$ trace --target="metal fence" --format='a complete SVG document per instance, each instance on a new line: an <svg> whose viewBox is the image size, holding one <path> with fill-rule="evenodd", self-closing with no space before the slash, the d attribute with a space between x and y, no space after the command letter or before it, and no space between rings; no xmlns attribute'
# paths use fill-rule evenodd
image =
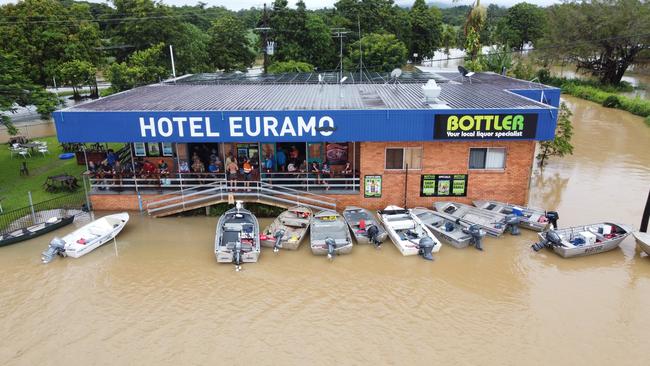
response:
<svg viewBox="0 0 650 366"><path fill-rule="evenodd" d="M51 218L82 214L86 208L86 197L84 192L81 191L40 202L14 210L3 212L0 216L0 234L3 234L45 222Z"/></svg>

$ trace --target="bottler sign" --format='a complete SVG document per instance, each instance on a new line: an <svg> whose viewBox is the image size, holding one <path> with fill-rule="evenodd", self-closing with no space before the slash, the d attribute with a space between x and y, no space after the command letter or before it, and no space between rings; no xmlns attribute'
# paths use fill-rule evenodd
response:
<svg viewBox="0 0 650 366"><path fill-rule="evenodd" d="M536 134L538 114L492 114L488 115L435 115L434 139L468 140L471 139L534 139Z"/></svg>

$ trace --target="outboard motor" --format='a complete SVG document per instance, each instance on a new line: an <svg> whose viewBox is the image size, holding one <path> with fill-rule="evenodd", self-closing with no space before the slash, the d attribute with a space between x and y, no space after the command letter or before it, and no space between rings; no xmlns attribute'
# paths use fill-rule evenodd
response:
<svg viewBox="0 0 650 366"><path fill-rule="evenodd" d="M274 253L276 253L278 252L280 248L280 244L285 232L285 230L281 230L283 229L276 231L274 235L275 239L275 242L273 248Z"/></svg>
<svg viewBox="0 0 650 366"><path fill-rule="evenodd" d="M541 240L540 242L536 243L531 246L533 250L537 252L544 248L551 248L555 246L563 246L561 236L555 231L548 231L545 235L545 239Z"/></svg>
<svg viewBox="0 0 650 366"><path fill-rule="evenodd" d="M43 263L45 264L49 263L53 260L56 255L62 255L65 251L65 241L57 237L55 237L50 243L48 249L42 253L42 257L41 258Z"/></svg>
<svg viewBox="0 0 650 366"><path fill-rule="evenodd" d="M327 258L332 261L335 254L336 245L335 240L329 237L327 238L326 238L325 242L327 246L327 252L328 250Z"/></svg>
<svg viewBox="0 0 650 366"><path fill-rule="evenodd" d="M463 232L471 236L470 243L472 245L478 250L483 251L482 244L482 238L486 235L485 231L481 229L481 227L477 224L473 224L467 228L463 228Z"/></svg>
<svg viewBox="0 0 650 366"><path fill-rule="evenodd" d="M422 238L421 238L419 242L419 254L423 256L424 259L432 261L433 259L432 251L435 244L432 238L431 238L427 236Z"/></svg>
<svg viewBox="0 0 650 366"><path fill-rule="evenodd" d="M234 252L235 251L233 260L235 264L235 268L237 272L241 270L242 266L241 268L242 258L241 260L242 245L241 241L237 241L235 244Z"/></svg>
<svg viewBox="0 0 650 366"><path fill-rule="evenodd" d="M505 221L506 225L506 230L510 231L511 235L520 235L520 232L519 225L521 221L521 217L517 215L512 214L508 214L506 217Z"/></svg>
<svg viewBox="0 0 650 366"><path fill-rule="evenodd" d="M374 244L377 249L381 246L381 242L377 237L379 233L379 229L376 225L372 224L371 224L366 227L366 231L369 241Z"/></svg>
<svg viewBox="0 0 650 366"><path fill-rule="evenodd" d="M545 215L546 218L548 219L554 230L558 228L558 224L557 223L559 219L559 215L558 212L554 211L547 211Z"/></svg>

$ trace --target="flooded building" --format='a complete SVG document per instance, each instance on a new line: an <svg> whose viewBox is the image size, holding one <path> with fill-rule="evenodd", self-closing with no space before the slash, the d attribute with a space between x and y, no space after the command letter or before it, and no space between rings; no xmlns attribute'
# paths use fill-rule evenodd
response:
<svg viewBox="0 0 650 366"><path fill-rule="evenodd" d="M434 201L451 199L466 202L476 199L492 199L520 204L525 204L534 160L536 141L553 139L560 96L560 89L490 73L478 73L470 77L443 71L411 73L392 79L376 74L353 75L340 79L338 75L299 74L260 76L200 74L178 79L173 82L145 86L55 112L54 116L59 140L63 142L123 142L128 144L124 173L92 180L92 201L97 209L137 209L153 197L170 197L191 194L201 196L203 191L225 183L228 163L235 162L233 179L243 192L260 195L275 195L281 190L295 198L303 195L314 200L333 202L340 207L353 204L377 210L389 204L430 207ZM146 162L150 167L144 177L140 175Z"/></svg>

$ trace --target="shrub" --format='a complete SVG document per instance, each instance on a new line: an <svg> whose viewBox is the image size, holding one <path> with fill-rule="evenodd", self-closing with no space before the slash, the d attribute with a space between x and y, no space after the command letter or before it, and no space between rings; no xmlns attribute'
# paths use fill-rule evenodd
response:
<svg viewBox="0 0 650 366"><path fill-rule="evenodd" d="M604 107L609 108L619 108L621 104L618 97L615 95L610 95L605 98L605 99L602 104Z"/></svg>

